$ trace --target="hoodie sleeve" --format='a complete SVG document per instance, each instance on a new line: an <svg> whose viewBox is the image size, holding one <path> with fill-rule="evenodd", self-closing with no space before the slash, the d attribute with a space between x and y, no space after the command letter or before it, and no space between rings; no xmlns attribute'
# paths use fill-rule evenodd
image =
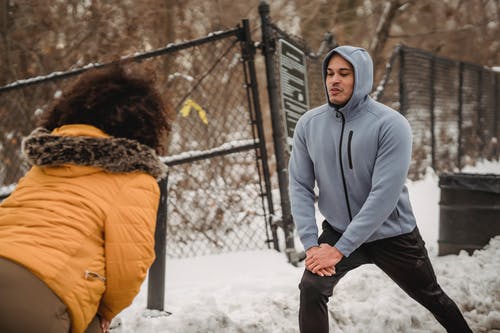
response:
<svg viewBox="0 0 500 333"><path fill-rule="evenodd" d="M412 141L411 130L407 120L399 114L395 113L396 117L391 117L389 121L382 125L379 134L379 144L372 177L372 183L371 190L366 201L348 226L336 245L337 249L346 256L348 256L371 236L386 220L396 207L397 203L405 182L411 160Z"/></svg>
<svg viewBox="0 0 500 333"><path fill-rule="evenodd" d="M299 120L296 126L293 139L293 144L289 166L289 187L292 213L299 237L303 245L305 250L318 245L318 230L315 219L314 192L315 177L314 174L314 167L307 148L305 140L304 118Z"/></svg>

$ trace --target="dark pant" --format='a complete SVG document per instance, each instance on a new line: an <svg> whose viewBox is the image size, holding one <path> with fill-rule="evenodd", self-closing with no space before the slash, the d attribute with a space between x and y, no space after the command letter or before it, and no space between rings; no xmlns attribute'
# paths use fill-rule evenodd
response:
<svg viewBox="0 0 500 333"><path fill-rule="evenodd" d="M458 333L471 331L457 306L444 292L438 283L418 228L415 228L414 232L398 236L375 241L363 244L348 257L344 257L335 267L337 272L332 277L322 277L305 270L299 286L300 292L299 326L302 333L325 333L329 331L327 303L333 293L333 289L340 279L348 272L364 264L373 263L381 269L411 297L428 309L448 332ZM325 221L323 225L323 232L318 239L319 243L327 243L333 246L342 235L335 230Z"/></svg>
<svg viewBox="0 0 500 333"><path fill-rule="evenodd" d="M69 333L71 324L67 306L52 291L47 285L27 269L9 260L0 257L0 332L5 333ZM100 333L99 321L96 316L84 333Z"/></svg>

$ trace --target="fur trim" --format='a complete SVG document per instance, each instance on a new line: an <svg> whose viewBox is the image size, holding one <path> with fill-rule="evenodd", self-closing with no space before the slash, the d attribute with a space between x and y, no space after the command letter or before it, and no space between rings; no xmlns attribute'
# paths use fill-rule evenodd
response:
<svg viewBox="0 0 500 333"><path fill-rule="evenodd" d="M22 149L31 164L39 166L58 166L69 163L79 165L97 167L113 173L125 173L137 171L145 172L151 175L158 180L166 177L167 166L161 162L153 149L134 140L123 138L110 137L108 138L101 138L82 136L58 136L52 135L47 129L41 128L37 128L27 137L22 141Z"/></svg>

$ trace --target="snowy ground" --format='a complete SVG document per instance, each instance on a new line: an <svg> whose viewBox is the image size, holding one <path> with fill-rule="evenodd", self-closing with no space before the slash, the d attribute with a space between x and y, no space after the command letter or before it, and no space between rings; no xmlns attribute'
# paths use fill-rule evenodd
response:
<svg viewBox="0 0 500 333"><path fill-rule="evenodd" d="M195 333L222 332L233 333L289 333L298 332L297 318L298 308L298 284L304 267L295 267L287 263L285 256L272 250L263 250L167 261L165 309L173 314L168 316L145 310L147 298L147 287L145 283L133 304L119 315L122 324L113 329L111 333ZM419 227L426 243L439 281L444 290L456 301L474 332L500 332L500 236L495 237L486 248L470 256L463 252L458 255L437 257L437 247L439 216L439 190L437 176L429 174L424 180L408 184ZM445 332L437 323L430 313L407 296L377 268L371 265L365 265L350 273L339 283L329 304L331 332L361 332L382 333L395 332ZM463 170L463 172L500 174L500 163L484 163L479 166Z"/></svg>

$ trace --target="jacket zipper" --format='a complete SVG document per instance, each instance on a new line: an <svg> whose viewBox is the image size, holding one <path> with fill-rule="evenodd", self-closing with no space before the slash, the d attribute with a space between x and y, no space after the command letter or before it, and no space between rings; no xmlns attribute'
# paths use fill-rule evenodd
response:
<svg viewBox="0 0 500 333"><path fill-rule="evenodd" d="M348 156L349 166L352 171L353 168L352 158L351 151L351 145L353 133L352 129L349 133L348 140Z"/></svg>
<svg viewBox="0 0 500 333"><path fill-rule="evenodd" d="M349 221L352 221L352 215L350 205L347 188L344 171L342 157L342 149L343 135L345 127L345 118L342 112L336 110L337 114L341 114L340 115L342 119L342 123L340 139L339 146L339 158L340 168L342 179L347 208L349 216Z"/></svg>

